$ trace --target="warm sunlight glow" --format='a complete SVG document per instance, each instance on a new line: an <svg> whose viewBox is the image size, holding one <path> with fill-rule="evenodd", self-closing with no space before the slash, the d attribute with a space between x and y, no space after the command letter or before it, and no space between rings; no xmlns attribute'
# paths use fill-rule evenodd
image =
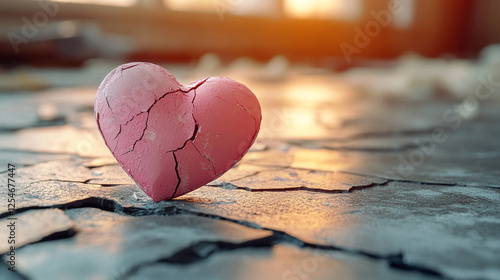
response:
<svg viewBox="0 0 500 280"><path fill-rule="evenodd" d="M284 2L284 6L285 14L291 17L295 17L302 18L312 17L314 14L316 3L316 1L294 0L287 0Z"/></svg>
<svg viewBox="0 0 500 280"><path fill-rule="evenodd" d="M224 7L221 3L225 3L227 1L213 0L164 0L164 5L173 10L181 11L204 12L215 12L215 8L220 8L222 12Z"/></svg>
<svg viewBox="0 0 500 280"><path fill-rule="evenodd" d="M121 6L125 7L130 6L136 4L137 0L52 0L50 1L61 2L72 3L91 4L95 4L113 6Z"/></svg>
<svg viewBox="0 0 500 280"><path fill-rule="evenodd" d="M284 0L284 12L286 16L294 18L330 19L347 20L356 20L361 14L362 0Z"/></svg>

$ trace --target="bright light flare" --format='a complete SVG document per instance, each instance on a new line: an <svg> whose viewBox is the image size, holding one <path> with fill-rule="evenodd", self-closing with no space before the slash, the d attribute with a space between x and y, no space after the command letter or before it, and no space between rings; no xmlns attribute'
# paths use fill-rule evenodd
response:
<svg viewBox="0 0 500 280"><path fill-rule="evenodd" d="M284 0L284 11L285 15L292 18L326 19L355 20L361 15L362 0Z"/></svg>
<svg viewBox="0 0 500 280"><path fill-rule="evenodd" d="M50 1L57 2L69 3L90 4L100 5L115 6L129 7L136 4L137 0L52 0Z"/></svg>

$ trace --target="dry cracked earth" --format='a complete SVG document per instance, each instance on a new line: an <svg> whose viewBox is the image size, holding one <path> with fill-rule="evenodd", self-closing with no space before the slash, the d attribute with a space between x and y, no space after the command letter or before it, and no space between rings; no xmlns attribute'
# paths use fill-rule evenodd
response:
<svg viewBox="0 0 500 280"><path fill-rule="evenodd" d="M386 99L354 92L325 75L310 75L274 82L254 80L244 81L259 97L263 110L263 124L258 140L238 165L210 184L173 200L155 203L140 190L122 170L105 146L93 119L93 103L96 87L50 89L42 92L0 93L0 219L1 279L206 279L500 279L500 118L498 98L482 101L472 110L456 110L461 101L443 97L418 101ZM7 208L9 163L15 165L14 179L16 188L15 272L9 271L8 219L13 217Z"/></svg>

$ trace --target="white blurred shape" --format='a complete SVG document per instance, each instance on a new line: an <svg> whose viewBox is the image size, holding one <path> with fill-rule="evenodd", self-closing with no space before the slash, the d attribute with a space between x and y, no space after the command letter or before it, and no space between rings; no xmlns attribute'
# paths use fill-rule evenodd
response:
<svg viewBox="0 0 500 280"><path fill-rule="evenodd" d="M406 29L410 28L413 24L415 15L415 0L391 0L395 5L399 3L399 8L393 13L392 18L392 24L398 29Z"/></svg>
<svg viewBox="0 0 500 280"><path fill-rule="evenodd" d="M284 0L283 5L284 12L286 16L294 18L303 18L326 19L334 19L339 20L354 21L360 18L362 10L363 0Z"/></svg>
<svg viewBox="0 0 500 280"><path fill-rule="evenodd" d="M59 35L63 38L69 38L75 36L78 32L78 27L75 21L63 21L59 23L57 27Z"/></svg>
<svg viewBox="0 0 500 280"><path fill-rule="evenodd" d="M38 108L38 115L40 120L45 121L55 120L58 114L58 110L57 106L52 103L42 103Z"/></svg>
<svg viewBox="0 0 500 280"><path fill-rule="evenodd" d="M212 53L207 53L201 57L198 63L197 68L196 70L206 75L215 73L216 72L222 68L222 62L220 58L216 54Z"/></svg>

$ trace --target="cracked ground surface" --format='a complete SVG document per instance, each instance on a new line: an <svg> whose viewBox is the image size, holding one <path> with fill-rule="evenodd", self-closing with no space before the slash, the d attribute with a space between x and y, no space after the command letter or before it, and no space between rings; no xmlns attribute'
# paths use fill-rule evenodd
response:
<svg viewBox="0 0 500 280"><path fill-rule="evenodd" d="M263 109L262 129L257 141L240 163L218 179L199 189L170 201L154 202L139 189L120 167L105 146L93 118L92 106L96 88L64 89L0 95L0 180L3 186L8 179L7 163L15 164L17 224L16 243L16 273L7 270L6 258L8 229L7 188L1 187L0 238L0 279L164 279L302 279L500 279L500 156L499 97L480 103L473 117L463 117L460 123L443 120L443 114L461 100L442 98L429 101L386 100L359 93L339 90L340 86L326 76L307 76L271 83L254 80L242 81L257 94ZM46 101L58 109L52 119L41 121L35 112ZM297 95L293 88L315 88L319 85L331 91L331 95Z"/></svg>

